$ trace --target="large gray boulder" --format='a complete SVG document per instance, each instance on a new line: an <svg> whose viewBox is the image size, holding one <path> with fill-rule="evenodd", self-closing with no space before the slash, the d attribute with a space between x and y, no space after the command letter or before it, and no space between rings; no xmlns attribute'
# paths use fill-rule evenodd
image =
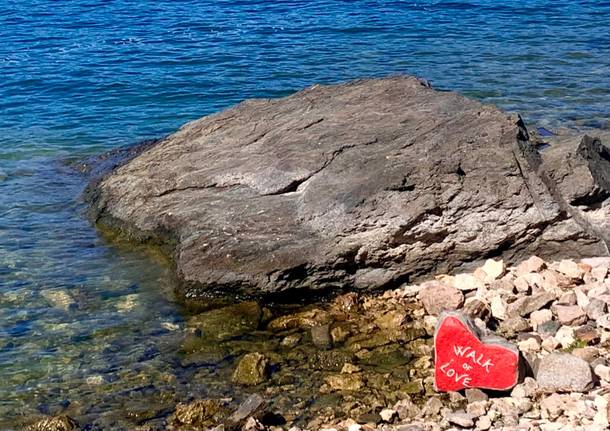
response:
<svg viewBox="0 0 610 431"><path fill-rule="evenodd" d="M183 295L191 299L217 293L243 296L272 294L291 290L301 295L314 290L347 288L368 289L390 286L414 277L468 266L482 258L501 255L512 261L533 252L545 258L607 254L603 229L595 223L606 216L601 201L607 197L607 185L600 174L609 162L597 156L605 150L597 140L581 144L570 141L554 148L546 162L518 117L450 92L438 92L407 76L328 86L317 85L278 100L249 100L225 111L188 123L175 133L153 145L94 184L90 192L96 222L140 240L168 244L174 256Z"/></svg>

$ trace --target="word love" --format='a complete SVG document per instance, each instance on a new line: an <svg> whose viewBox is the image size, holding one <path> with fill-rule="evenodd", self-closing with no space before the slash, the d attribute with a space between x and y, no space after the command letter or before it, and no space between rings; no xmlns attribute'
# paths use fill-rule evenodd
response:
<svg viewBox="0 0 610 431"><path fill-rule="evenodd" d="M519 377L519 353L517 348L500 337L480 337L473 324L464 316L456 312L441 314L435 333L434 343L435 347L435 386L438 391L456 391L466 388L477 388L497 390L508 390L517 384Z"/></svg>

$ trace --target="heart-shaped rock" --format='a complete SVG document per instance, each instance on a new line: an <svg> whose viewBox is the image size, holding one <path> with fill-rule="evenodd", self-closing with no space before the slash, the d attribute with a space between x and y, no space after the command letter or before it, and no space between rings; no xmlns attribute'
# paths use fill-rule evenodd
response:
<svg viewBox="0 0 610 431"><path fill-rule="evenodd" d="M491 336L479 337L477 329L467 318L456 312L441 314L435 333L434 341L435 347L435 386L438 391L456 391L466 388L479 388L505 391L510 389L518 383L519 377L519 364L520 358L518 349L500 337Z"/></svg>

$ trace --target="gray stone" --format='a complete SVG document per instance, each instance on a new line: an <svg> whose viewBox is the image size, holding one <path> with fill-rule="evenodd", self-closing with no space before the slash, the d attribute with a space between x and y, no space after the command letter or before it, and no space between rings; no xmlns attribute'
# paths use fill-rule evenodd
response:
<svg viewBox="0 0 610 431"><path fill-rule="evenodd" d="M423 283L423 287L420 291L419 296L427 313L431 315L438 315L443 311L450 310L454 310L460 307L464 301L463 293L457 289L440 282L433 281Z"/></svg>
<svg viewBox="0 0 610 431"><path fill-rule="evenodd" d="M266 408L266 403L262 397L258 394L251 394L238 408L225 422L225 427L229 430L235 430L241 428L241 427L249 417L258 418L262 416Z"/></svg>
<svg viewBox="0 0 610 431"><path fill-rule="evenodd" d="M551 353L542 358L538 365L535 376L541 391L550 393L555 392L582 392L590 388L593 384L593 374L590 365L582 359L570 354L564 353Z"/></svg>
<svg viewBox="0 0 610 431"><path fill-rule="evenodd" d="M474 426L474 417L468 413L457 411L459 412L453 412L446 416L446 419L451 423L459 426L465 428L469 428Z"/></svg>
<svg viewBox="0 0 610 431"><path fill-rule="evenodd" d="M317 347L321 349L328 349L332 348L332 339L330 333L330 324L315 326L311 328L311 333L313 344Z"/></svg>
<svg viewBox="0 0 610 431"><path fill-rule="evenodd" d="M510 243L502 258L509 263L532 253L545 257L604 255L605 226L592 230L590 220L606 220L604 208L590 207L592 218L580 213L607 186L603 177L608 165L601 156L605 148L597 140L565 141L540 154L519 118L451 92L437 92L406 76L329 86L317 85L279 100L249 100L227 110L187 124L172 135L142 149L141 153L92 184L85 197L92 203L92 218L98 224L120 232L135 240L165 244L173 256L180 283L179 294L190 301L203 300L213 294L267 295L278 292L352 288L372 289L390 285L403 278L450 271L465 264L473 264Z"/></svg>
<svg viewBox="0 0 610 431"><path fill-rule="evenodd" d="M465 395L468 402L469 403L471 403L481 401L487 401L489 398L487 394L481 390L477 388L469 388L465 390Z"/></svg>
<svg viewBox="0 0 610 431"><path fill-rule="evenodd" d="M554 294L549 292L540 292L535 294L520 297L514 302L508 305L507 312L509 316L519 316L524 317L535 311L539 310L556 298Z"/></svg>

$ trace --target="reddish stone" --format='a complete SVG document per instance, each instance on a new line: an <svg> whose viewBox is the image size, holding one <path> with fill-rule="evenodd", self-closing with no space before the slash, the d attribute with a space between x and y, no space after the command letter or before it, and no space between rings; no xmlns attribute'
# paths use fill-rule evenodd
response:
<svg viewBox="0 0 610 431"><path fill-rule="evenodd" d="M453 312L443 314L439 320L434 338L435 350L435 386L437 390L447 392L460 390L466 388L476 388L498 390L509 390L518 383L519 373L519 352L517 348L499 337L479 337L471 322L461 314Z"/></svg>

